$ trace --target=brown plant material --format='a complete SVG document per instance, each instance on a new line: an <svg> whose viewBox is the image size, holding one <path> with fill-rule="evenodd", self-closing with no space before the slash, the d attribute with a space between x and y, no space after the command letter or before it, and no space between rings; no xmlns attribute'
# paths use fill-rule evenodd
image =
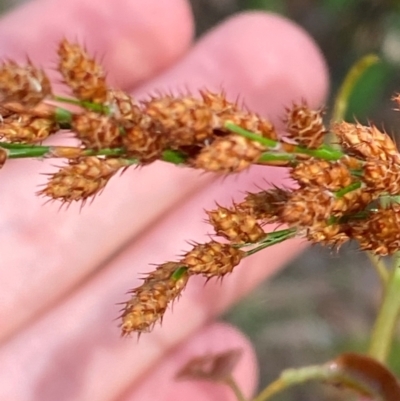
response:
<svg viewBox="0 0 400 401"><path fill-rule="evenodd" d="M126 93L120 90L110 89L107 93L107 100L106 104L109 110L109 115L117 120L122 121L125 125L129 123L134 124L138 123L142 117L142 112L138 104L134 100L133 98Z"/></svg>
<svg viewBox="0 0 400 401"><path fill-rule="evenodd" d="M98 113L88 111L73 116L72 127L77 137L82 143L85 148L96 150L121 146L121 129L117 122L112 118L106 115L98 115Z"/></svg>
<svg viewBox="0 0 400 401"><path fill-rule="evenodd" d="M43 118L25 114L18 115L13 113L11 116L5 118L0 124L0 138L6 141L16 143L27 143L25 144L41 142L59 130L59 125L53 118Z"/></svg>
<svg viewBox="0 0 400 401"><path fill-rule="evenodd" d="M95 195L101 191L109 180L116 172L122 168L129 166L129 161L123 159L113 158L100 159L94 156L90 156L76 160L70 161L69 165L60 169L59 171L52 175L44 189L40 190L37 194L46 196L52 199L58 199L68 203L73 201L82 200L84 201L90 197Z"/></svg>
<svg viewBox="0 0 400 401"><path fill-rule="evenodd" d="M205 170L211 172L226 173L240 172L247 168L258 160L265 148L259 143L237 135L232 134L218 138L208 146L205 146L200 152L192 161L193 167Z"/></svg>
<svg viewBox="0 0 400 401"><path fill-rule="evenodd" d="M8 153L6 149L0 148L0 170L3 167L6 162L8 157Z"/></svg>
<svg viewBox="0 0 400 401"><path fill-rule="evenodd" d="M287 109L287 115L285 119L287 134L299 144L311 149L317 148L323 144L323 140L327 130L323 122L323 109L315 110L310 109L304 101L302 104L295 104L289 109Z"/></svg>
<svg viewBox="0 0 400 401"><path fill-rule="evenodd" d="M183 265L187 266L189 274L200 274L208 279L214 277L222 278L227 274L232 272L234 267L239 264L245 253L239 249L233 247L229 244L223 244L213 241L208 243L195 245L193 249L187 253L181 261Z"/></svg>
<svg viewBox="0 0 400 401"><path fill-rule="evenodd" d="M360 157L368 159L375 159L384 161L393 160L400 162L400 156L396 146L393 141L385 132L381 132L376 126L364 126L358 123L354 124L344 122L333 124L332 130L337 137L341 146L352 153Z"/></svg>
<svg viewBox="0 0 400 401"><path fill-rule="evenodd" d="M314 243L318 243L326 246L338 248L350 239L347 233L348 229L347 225L341 224L331 223L323 221L315 224L311 227L306 230L305 236L310 242Z"/></svg>
<svg viewBox="0 0 400 401"><path fill-rule="evenodd" d="M279 221L283 205L286 203L290 196L290 192L279 188L275 188L267 191L261 191L257 193L248 193L243 201L237 204L237 208L259 220L261 220L266 223L271 223Z"/></svg>
<svg viewBox="0 0 400 401"><path fill-rule="evenodd" d="M121 326L122 334L126 335L134 331L140 333L150 331L156 322L161 320L169 304L175 300L180 295L187 283L189 276L186 269L181 264L170 262L159 267L157 271L162 273L162 278L157 276L157 274L150 274L144 281L142 285L132 290L132 298L125 305L122 315L122 322Z"/></svg>
<svg viewBox="0 0 400 401"><path fill-rule="evenodd" d="M400 249L400 205L396 204L393 204L386 208L380 208L369 211L368 218L360 221L354 221L351 226L351 233L353 238L359 241L361 249L366 250L370 250L379 255L384 256L392 254L396 252Z"/></svg>
<svg viewBox="0 0 400 401"><path fill-rule="evenodd" d="M214 227L216 234L229 240L232 244L251 243L257 242L265 236L265 232L254 217L245 213L237 208L230 209L219 206L217 209L207 212L210 224Z"/></svg>
<svg viewBox="0 0 400 401"><path fill-rule="evenodd" d="M304 186L314 186L334 191L340 190L340 189L350 185L355 180L352 176L348 168L341 161L333 162L322 160L311 159L300 163L294 167L291 173L292 178Z"/></svg>
<svg viewBox="0 0 400 401"><path fill-rule="evenodd" d="M188 361L179 371L176 375L176 378L180 380L205 380L219 382L223 382L231 378L234 370L238 363L242 355L242 349L232 349L227 351L201 356L195 357Z"/></svg>
<svg viewBox="0 0 400 401"><path fill-rule="evenodd" d="M184 96L179 98L175 98L171 96L162 96L160 97L154 97L149 101L143 102L144 107L143 112L151 117L156 127L167 137L169 147L173 149L178 149L184 146L190 146L200 144L214 137L214 128L213 126L214 118L213 110L201 100L190 96Z"/></svg>
<svg viewBox="0 0 400 401"><path fill-rule="evenodd" d="M10 102L18 102L27 107L33 107L48 97L52 96L52 91L49 79L44 71L33 66L31 62L28 61L27 65L22 66L12 61L7 61L0 66L0 102L4 104Z"/></svg>
<svg viewBox="0 0 400 401"><path fill-rule="evenodd" d="M150 163L161 158L162 153L167 147L167 139L162 130L159 130L155 127L154 122L149 116L143 116L143 117L138 124L132 125L124 129L124 133L121 137L122 145L126 150L129 157L137 158L140 162L142 164Z"/></svg>
<svg viewBox="0 0 400 401"><path fill-rule="evenodd" d="M400 250L399 205L375 209L384 196L389 204L395 196L400 196L400 155L394 141L376 126L344 122L323 126L323 109L313 110L304 102L287 109L285 137L280 138L271 122L239 105L238 101L230 101L225 94L202 90L200 94L156 95L145 101L138 101L122 91L108 87L104 69L80 46L64 40L60 43L58 69L75 97L67 98L53 94L47 75L29 62L24 67L10 60L0 65L0 168L7 159L24 157L65 158L68 164L51 176L47 184L38 194L67 203L74 201L84 202L101 191L113 175L133 164L144 166L155 161L165 161L210 172L229 174L239 173L255 164L287 167L291 180L290 190L282 187L247 194L242 202L237 202L230 208L220 206L207 214L217 234L227 243L210 242L196 245L178 261L161 264L146 277L142 286L136 288L123 313L123 332L150 330L156 321L161 320L169 303L178 297L191 275L222 278L246 257L267 247L296 236L329 246L339 246L349 240L358 240L361 248L383 256ZM36 145L60 129L71 131L80 142L78 146ZM321 145L327 132L335 134L340 146ZM271 222L278 226L275 231L265 229ZM393 99L400 105L400 95Z"/></svg>
<svg viewBox="0 0 400 401"><path fill-rule="evenodd" d="M362 171L362 177L363 181L368 187L372 191L379 194L386 192L391 195L396 195L400 193L400 164L396 161L391 160L387 161L375 160L368 160L364 165Z"/></svg>
<svg viewBox="0 0 400 401"><path fill-rule="evenodd" d="M71 43L65 39L61 41L58 49L59 61L58 69L62 75L66 84L72 89L74 95L79 99L83 101L90 101L101 104L105 103L107 99L108 88L106 82L106 75L101 65L88 55L86 51L79 45Z"/></svg>
<svg viewBox="0 0 400 401"><path fill-rule="evenodd" d="M386 367L376 360L365 355L353 353L346 353L341 355L329 364L333 372L341 379L340 384L355 390L358 394L375 399L381 399L385 401L396 401L400 400L400 383L392 372Z"/></svg>

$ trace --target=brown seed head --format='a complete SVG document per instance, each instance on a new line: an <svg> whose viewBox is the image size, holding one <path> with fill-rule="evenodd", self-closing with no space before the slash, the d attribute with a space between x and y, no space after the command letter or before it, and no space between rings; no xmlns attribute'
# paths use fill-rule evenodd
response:
<svg viewBox="0 0 400 401"><path fill-rule="evenodd" d="M102 67L92 58L88 54L80 45L70 43L65 39L60 42L58 51L59 59L59 64L58 68L63 77L65 82L72 90L74 94L78 99L102 104L107 101L107 94L108 90L106 82L106 75Z"/></svg>
<svg viewBox="0 0 400 401"><path fill-rule="evenodd" d="M364 165L362 171L363 174L362 179L367 185L369 190L379 195L380 194L385 192L391 195L396 195L400 194L400 166L398 163L391 160L387 161L375 160L368 160Z"/></svg>
<svg viewBox="0 0 400 401"><path fill-rule="evenodd" d="M91 111L87 111L80 114L74 114L72 121L72 129L85 148L96 150L107 148L119 147L121 144L121 132L116 120L106 115L102 115Z"/></svg>
<svg viewBox="0 0 400 401"><path fill-rule="evenodd" d="M52 94L52 91L50 81L44 71L33 66L30 62L26 66L21 66L12 61L4 62L0 67L0 103L17 102L27 107L32 107L36 105Z"/></svg>
<svg viewBox="0 0 400 401"><path fill-rule="evenodd" d="M109 115L110 115L117 120L122 120L125 126L128 124L135 124L139 122L142 117L142 112L139 106L134 102L133 98L126 93L120 90L109 90L107 94L107 105L109 109Z"/></svg>
<svg viewBox="0 0 400 401"><path fill-rule="evenodd" d="M239 209L236 208L230 209L218 206L218 208L212 211L208 211L209 221L213 226L217 235L224 237L234 244L243 243L253 243L257 242L265 236L265 233L254 217L245 213Z"/></svg>
<svg viewBox="0 0 400 401"><path fill-rule="evenodd" d="M340 161L330 162L323 160L312 159L310 160L300 162L291 172L291 177L304 186L317 186L334 191L338 190L351 184L353 181L351 174L347 167Z"/></svg>
<svg viewBox="0 0 400 401"><path fill-rule="evenodd" d="M359 241L361 249L371 251L378 255L384 256L395 253L400 250L400 205L394 204L389 207L370 211L368 219L364 220L356 220L351 223L351 233L353 238Z"/></svg>
<svg viewBox="0 0 400 401"><path fill-rule="evenodd" d="M306 237L309 241L313 243L317 243L321 244L325 246L330 246L339 247L350 239L346 232L347 226L339 224L329 224L326 222L320 222L307 229Z"/></svg>
<svg viewBox="0 0 400 401"><path fill-rule="evenodd" d="M270 223L277 222L281 213L281 209L290 196L290 192L277 188L275 188L270 190L257 193L248 193L245 198L245 200L236 206L245 213L251 215L257 220L261 220L266 223Z"/></svg>
<svg viewBox="0 0 400 401"><path fill-rule="evenodd" d="M70 161L69 165L60 169L57 173L53 174L44 189L38 192L39 195L43 195L54 199L58 199L68 203L74 201L84 200L96 194L103 189L111 177L120 169L129 165L129 162L123 159L113 158L103 159L93 156L85 157L75 161Z"/></svg>
<svg viewBox="0 0 400 401"><path fill-rule="evenodd" d="M46 139L50 135L55 133L59 130L59 126L53 119L37 117L32 115L24 114L16 115L18 114L14 114L5 118L0 125L0 138L1 138L8 142L17 143L31 143L40 142Z"/></svg>
<svg viewBox="0 0 400 401"><path fill-rule="evenodd" d="M232 272L234 267L239 264L245 253L239 249L235 248L228 244L222 244L214 241L208 242L210 243L196 245L193 249L184 256L180 263L188 267L189 274L200 274L208 278L215 277L219 277L221 278L228 273Z"/></svg>
<svg viewBox="0 0 400 401"><path fill-rule="evenodd" d="M214 134L213 129L213 111L202 100L187 96L177 98L170 96L165 96L154 98L143 103L143 112L149 116L154 122L154 126L161 130L163 135L167 137L169 147L173 149L177 149L181 147L202 144L207 140L212 138Z"/></svg>
<svg viewBox="0 0 400 401"><path fill-rule="evenodd" d="M144 115L138 124L129 126L125 128L121 139L123 147L125 148L129 157L133 157L139 159L142 164L150 163L160 158L163 152L167 147L167 139L162 130L158 129L154 121L149 116Z"/></svg>
<svg viewBox="0 0 400 401"><path fill-rule="evenodd" d="M293 191L288 201L283 205L281 215L281 220L286 223L293 225L299 225L305 227L319 226L322 221L324 223L332 217L339 217L343 216L347 213L352 213L363 210L374 198L372 194L361 189L357 189L347 193L339 198L335 193L323 189L319 187L305 187Z"/></svg>
<svg viewBox="0 0 400 401"><path fill-rule="evenodd" d="M193 167L212 172L228 173L239 172L247 168L252 164L257 162L265 148L259 143L240 136L235 134L231 134L226 136L217 138L208 146L204 147L192 161Z"/></svg>
<svg viewBox="0 0 400 401"><path fill-rule="evenodd" d="M157 321L161 321L169 304L175 300L181 294L187 283L189 275L185 269L178 277L174 277L174 272L169 272L169 276L162 279L154 279L154 277L148 277L142 285L132 290L132 299L127 302L122 314L122 322L121 326L122 334L126 335L134 331L139 333L151 331ZM175 272L180 266L179 264L175 264Z"/></svg>
<svg viewBox="0 0 400 401"><path fill-rule="evenodd" d="M286 130L290 137L294 139L299 144L309 148L316 148L322 145L324 137L327 131L324 125L322 115L323 117L323 109L315 110L310 109L305 102L301 104L295 104L289 109L287 109L287 115L285 120L286 126Z"/></svg>
<svg viewBox="0 0 400 401"><path fill-rule="evenodd" d="M341 146L346 150L349 150L356 155L366 159L376 159L385 161L390 160L395 160L400 163L400 156L396 146L390 137L386 133L382 132L375 126L364 126L358 123L354 124L344 122L333 124L332 130L337 137Z"/></svg>

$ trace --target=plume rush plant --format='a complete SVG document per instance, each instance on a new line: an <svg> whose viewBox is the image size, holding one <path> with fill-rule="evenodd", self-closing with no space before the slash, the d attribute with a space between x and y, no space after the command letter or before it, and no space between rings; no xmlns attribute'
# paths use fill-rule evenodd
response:
<svg viewBox="0 0 400 401"><path fill-rule="evenodd" d="M229 101L223 93L200 91L198 96L165 94L138 101L125 92L108 87L105 71L81 46L62 40L58 52L58 70L72 97L59 96L54 93L46 73L29 62L22 66L10 60L0 66L0 109L2 116L0 127L0 161L2 166L10 159L26 157L62 158L68 163L50 176L47 183L37 194L68 204L74 201L84 202L99 193L116 173L132 166L145 166L158 160L225 175L239 173L254 164L280 166L287 169L293 181L293 188L273 188L247 194L243 200L228 207L219 206L208 212L208 220L214 229L216 238L207 243L194 245L180 260L161 264L144 278L142 285L134 289L122 312L121 327L123 334L148 332L162 318L169 304L179 297L192 276L201 275L208 280L214 277L221 279L245 258L268 247L295 237L304 238L311 242L336 247L350 240L357 240L361 248L380 256L392 254L400 249L400 205L382 200L400 195L400 155L395 144L387 134L373 125L365 126L358 123L337 122L324 126L323 109L311 110L304 101L287 109L285 118L286 130L281 136L269 121ZM61 130L70 130L79 142L77 146L46 146L40 143ZM336 137L335 147L325 143L328 134ZM278 224L280 229L268 230L270 223ZM400 107L400 95L393 98Z"/></svg>

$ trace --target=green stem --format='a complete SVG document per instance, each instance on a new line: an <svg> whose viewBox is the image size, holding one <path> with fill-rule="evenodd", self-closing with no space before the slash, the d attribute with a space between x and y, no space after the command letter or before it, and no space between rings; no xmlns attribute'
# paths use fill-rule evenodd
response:
<svg viewBox="0 0 400 401"><path fill-rule="evenodd" d="M337 94L332 115L332 121L336 121L335 122L344 120L348 108L348 104L351 94L352 94L357 83L363 75L371 66L376 64L379 60L378 56L374 54L370 54L363 57L354 64L349 71L346 76Z"/></svg>
<svg viewBox="0 0 400 401"><path fill-rule="evenodd" d="M262 241L258 243L256 247L246 252L246 256L250 256L268 247L272 246L289 239L295 237L297 230L296 228L290 228L288 229L280 230L268 233L266 235ZM250 245L251 244L247 244L243 246Z"/></svg>
<svg viewBox="0 0 400 401"><path fill-rule="evenodd" d="M108 114L110 110L109 109L108 107L101 104L99 104L87 101L78 100L78 99L61 96L54 96L54 100L61 103L69 104L77 106L96 112L104 114Z"/></svg>
<svg viewBox="0 0 400 401"><path fill-rule="evenodd" d="M338 198L340 198L347 194L348 193L360 188L361 186L361 182L354 182L346 187L339 190L335 192L335 196Z"/></svg>
<svg viewBox="0 0 400 401"><path fill-rule="evenodd" d="M385 289L388 281L389 279L389 271L386 265L382 259L373 253L369 251L366 252L366 253L371 262L371 263L375 270L381 282L382 288Z"/></svg>
<svg viewBox="0 0 400 401"><path fill-rule="evenodd" d="M233 376L229 376L224 382L228 385L234 394L236 398L237 401L246 401L246 399L244 395Z"/></svg>
<svg viewBox="0 0 400 401"><path fill-rule="evenodd" d="M393 262L394 266L391 272L384 294L382 302L373 330L368 355L383 363L385 363L388 357L391 347L397 322L400 310L400 254L396 254Z"/></svg>
<svg viewBox="0 0 400 401"><path fill-rule="evenodd" d="M224 127L230 131L239 135L243 137L245 137L251 140L259 143L263 145L268 148L276 148L279 146L279 142L275 140L263 137L258 134L256 134L241 127L233 123L233 122L228 121L224 123Z"/></svg>
<svg viewBox="0 0 400 401"><path fill-rule="evenodd" d="M279 141L266 138L247 130L229 121L225 123L224 127L230 131L259 143L270 149L269 151L263 153L258 162L267 162L271 160L271 156L275 162L275 160L289 161L294 159L294 154L299 154L306 155L317 158L332 161L338 160L345 155L342 151L338 150L326 145L323 145L316 149L310 149L300 146L293 146L293 152L286 152L281 148L286 145L280 143Z"/></svg>

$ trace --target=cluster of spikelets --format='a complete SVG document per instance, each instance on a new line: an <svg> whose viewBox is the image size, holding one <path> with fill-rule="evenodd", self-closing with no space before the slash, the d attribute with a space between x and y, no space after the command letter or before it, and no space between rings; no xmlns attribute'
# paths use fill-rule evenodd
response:
<svg viewBox="0 0 400 401"><path fill-rule="evenodd" d="M124 92L109 88L103 68L79 46L64 40L60 43L58 71L74 97L61 97L54 94L47 74L29 62L24 66L8 60L0 68L0 110L2 117L0 128L0 161L3 165L9 159L21 157L49 157L66 159L68 164L52 175L39 194L61 202L84 201L98 194L116 173L131 166L144 166L156 160L160 160L220 174L238 173L254 164L281 166L287 168L293 180L293 188L275 188L247 194L243 201L228 207L219 206L208 213L209 221L220 241L213 240L204 244L197 244L179 260L161 264L145 278L141 286L132 290L132 297L124 306L121 325L123 334L149 331L163 316L169 304L179 297L191 276L201 275L208 279L221 278L232 270L243 258L274 244L297 236L330 246L338 246L354 238L363 250L369 250L378 255L389 255L400 249L400 206L392 200L400 194L400 154L389 136L374 126L337 122L326 128L323 121L323 109L311 110L305 103L295 104L287 111L285 118L286 129L280 136L270 122L228 100L224 94L202 91L197 95L159 95L139 102ZM78 146L43 146L41 142L62 130L71 131L78 141ZM323 143L328 135L335 138L334 147ZM282 228L268 232L265 228L272 222Z"/></svg>

